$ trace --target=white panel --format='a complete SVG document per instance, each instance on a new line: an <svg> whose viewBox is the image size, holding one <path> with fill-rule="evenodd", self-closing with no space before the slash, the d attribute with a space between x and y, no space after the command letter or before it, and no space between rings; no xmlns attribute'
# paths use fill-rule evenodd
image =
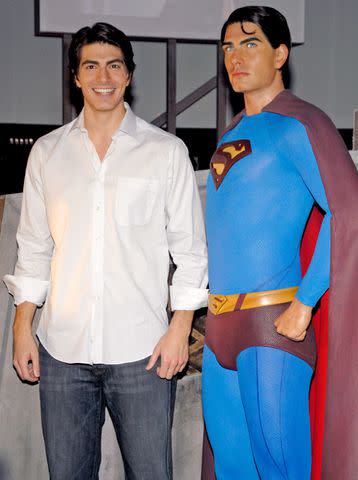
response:
<svg viewBox="0 0 358 480"><path fill-rule="evenodd" d="M90 25L98 21L104 21L111 23L124 31L128 36L144 37L215 40L219 38L221 27L231 11L241 6L247 5L247 1L242 0L103 0L40 0L40 33L61 32L73 33L85 25ZM281 11L287 17L294 43L304 43L304 14L305 0L265 0L265 5L271 6Z"/></svg>

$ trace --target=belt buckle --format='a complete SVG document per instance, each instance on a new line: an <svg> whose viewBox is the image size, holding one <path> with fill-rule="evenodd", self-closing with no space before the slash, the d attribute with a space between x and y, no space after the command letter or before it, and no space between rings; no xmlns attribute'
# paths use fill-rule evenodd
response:
<svg viewBox="0 0 358 480"><path fill-rule="evenodd" d="M211 295L210 300L210 309L214 315L218 315L225 304L227 303L228 299L226 295L222 295L218 294L220 295Z"/></svg>

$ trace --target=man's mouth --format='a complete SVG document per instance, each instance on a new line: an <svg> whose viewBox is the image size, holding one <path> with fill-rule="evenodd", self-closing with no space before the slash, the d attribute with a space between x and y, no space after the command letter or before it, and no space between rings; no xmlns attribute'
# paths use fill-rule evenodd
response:
<svg viewBox="0 0 358 480"><path fill-rule="evenodd" d="M115 92L115 88L101 87L97 87L99 88L93 88L93 91L96 93L103 95L109 95Z"/></svg>

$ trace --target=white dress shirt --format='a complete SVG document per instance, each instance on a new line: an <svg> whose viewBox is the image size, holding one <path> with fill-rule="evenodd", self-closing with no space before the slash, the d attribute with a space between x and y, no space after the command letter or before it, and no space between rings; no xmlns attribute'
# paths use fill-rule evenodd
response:
<svg viewBox="0 0 358 480"><path fill-rule="evenodd" d="M77 119L39 139L33 147L29 158L24 187L22 210L17 236L19 251L14 275L6 275L4 280L17 305L27 300L40 306L45 301L37 334L44 346L55 359L67 362L118 364L138 360L152 354L154 346L167 329L167 317L169 253L176 267L170 290L171 310L192 310L207 305L207 254L201 207L194 174L186 148L182 141L136 117L126 103L126 114L119 128L112 136L112 142L102 163L83 125L83 111Z"/></svg>

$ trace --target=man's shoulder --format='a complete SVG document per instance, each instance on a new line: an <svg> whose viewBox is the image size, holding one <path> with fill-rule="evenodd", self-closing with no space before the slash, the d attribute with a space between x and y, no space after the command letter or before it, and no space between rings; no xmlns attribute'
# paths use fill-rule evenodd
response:
<svg viewBox="0 0 358 480"><path fill-rule="evenodd" d="M71 129L76 119L68 123L53 130L45 135L38 138L34 146L38 148L47 150L48 148L52 148L61 140L67 136Z"/></svg>
<svg viewBox="0 0 358 480"><path fill-rule="evenodd" d="M150 123L139 117L136 117L137 121L137 133L140 139L144 141L151 141L158 144L158 146L172 148L179 146L185 146L184 142L178 137Z"/></svg>

